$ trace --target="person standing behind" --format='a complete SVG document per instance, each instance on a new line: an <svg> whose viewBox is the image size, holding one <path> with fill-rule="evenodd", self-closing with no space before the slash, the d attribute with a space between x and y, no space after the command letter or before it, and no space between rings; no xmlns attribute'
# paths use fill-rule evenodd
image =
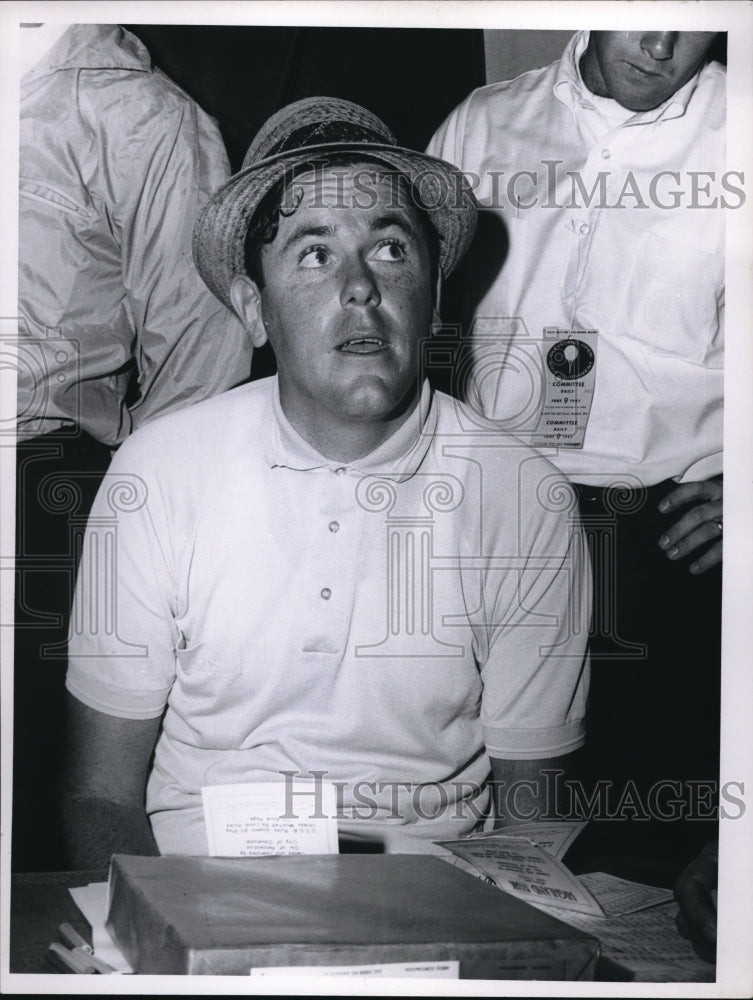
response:
<svg viewBox="0 0 753 1000"><path fill-rule="evenodd" d="M713 834L707 822L715 817L713 798L718 772L722 531L722 438L724 307L724 210L742 204L741 176L725 170L725 67L708 59L712 32L593 32L576 33L558 63L473 92L438 129L427 151L460 166L476 186L491 238L469 254L463 308L474 327L466 332L473 360L467 400L514 432L536 431L548 457L576 484L594 564L593 666L587 745L590 779L606 781L592 801L592 828L597 852L689 858Z"/></svg>
<svg viewBox="0 0 753 1000"><path fill-rule="evenodd" d="M74 529L82 525L114 448L151 417L214 395L248 379L252 347L242 324L207 291L191 260L191 235L197 211L229 174L229 163L217 126L191 98L155 67L141 41L118 25L23 25L21 47L17 496L14 867L54 867L57 863L52 805L62 731L65 636L76 564Z"/></svg>

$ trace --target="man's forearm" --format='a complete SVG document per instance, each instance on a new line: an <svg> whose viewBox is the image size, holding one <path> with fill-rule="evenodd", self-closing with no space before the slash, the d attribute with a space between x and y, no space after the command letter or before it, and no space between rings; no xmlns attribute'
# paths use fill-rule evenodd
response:
<svg viewBox="0 0 753 1000"><path fill-rule="evenodd" d="M63 823L67 862L70 868L81 870L95 870L108 868L112 853L146 855L158 855L159 853L145 809L95 797L74 797L63 803Z"/></svg>
<svg viewBox="0 0 753 1000"><path fill-rule="evenodd" d="M60 799L67 864L79 870L107 868L112 853L123 853L157 855L158 851L145 810L146 783L151 759L160 729L160 718L128 719L99 712L69 694L66 701L67 721L66 761Z"/></svg>
<svg viewBox="0 0 753 1000"><path fill-rule="evenodd" d="M530 760L505 760L492 757L492 787L495 811L494 826L500 828L538 821L543 815L552 818L552 808L555 803L550 801L552 782L578 773L581 756L580 750L558 757Z"/></svg>

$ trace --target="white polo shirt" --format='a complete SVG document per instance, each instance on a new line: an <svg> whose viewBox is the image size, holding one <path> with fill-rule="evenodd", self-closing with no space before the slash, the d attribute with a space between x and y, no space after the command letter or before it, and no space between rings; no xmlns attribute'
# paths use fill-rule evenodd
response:
<svg viewBox="0 0 753 1000"><path fill-rule="evenodd" d="M384 839L389 849L430 850L432 840L471 831L487 805L488 754L504 758L540 758L567 753L582 745L587 678L588 567L571 488L545 459L425 385L418 408L388 441L366 458L347 465L326 460L295 432L280 409L276 378L258 381L152 422L134 434L118 451L98 496L88 526L72 619L67 689L93 709L125 718L165 717L148 786L147 809L162 853L207 853L200 794L202 785L281 780L287 770L306 778L316 771L341 784L341 830ZM375 814L364 819L363 799L375 798ZM442 808L433 819L432 795Z"/></svg>
<svg viewBox="0 0 753 1000"><path fill-rule="evenodd" d="M597 331L593 400L582 447L545 451L554 463L573 481L605 486L614 480L647 486L672 477L684 481L704 479L722 472L724 304L724 216L744 202L741 177L726 166L726 71L712 61L662 105L636 114L590 93L580 77L579 61L588 44L588 33L575 34L558 63L474 91L443 123L427 149L471 175L481 204L501 222L483 253L489 280L474 300L474 376L468 400L515 432L544 395L542 373L532 374L528 343L542 339L544 328Z"/></svg>

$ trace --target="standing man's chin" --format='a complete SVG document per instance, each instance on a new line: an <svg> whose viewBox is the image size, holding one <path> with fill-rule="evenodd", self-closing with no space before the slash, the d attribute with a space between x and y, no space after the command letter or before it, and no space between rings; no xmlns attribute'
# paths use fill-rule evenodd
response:
<svg viewBox="0 0 753 1000"><path fill-rule="evenodd" d="M363 378L347 392L344 402L344 409L354 421L383 420L391 420L410 410L417 397L417 389L413 386L396 388L380 377L373 376Z"/></svg>

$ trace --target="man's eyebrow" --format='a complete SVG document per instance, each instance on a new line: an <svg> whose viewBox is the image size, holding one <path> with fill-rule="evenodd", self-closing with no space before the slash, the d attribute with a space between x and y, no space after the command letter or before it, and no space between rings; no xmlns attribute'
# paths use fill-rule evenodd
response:
<svg viewBox="0 0 753 1000"><path fill-rule="evenodd" d="M393 212L389 212L374 219L370 225L370 229L375 232L379 232L394 227L401 229L409 235L415 235L416 230L409 217L403 213Z"/></svg>
<svg viewBox="0 0 753 1000"><path fill-rule="evenodd" d="M335 232L334 227L327 225L312 225L303 223L295 228L282 245L281 252L285 252L293 245L302 239L314 237L322 238L334 236Z"/></svg>

